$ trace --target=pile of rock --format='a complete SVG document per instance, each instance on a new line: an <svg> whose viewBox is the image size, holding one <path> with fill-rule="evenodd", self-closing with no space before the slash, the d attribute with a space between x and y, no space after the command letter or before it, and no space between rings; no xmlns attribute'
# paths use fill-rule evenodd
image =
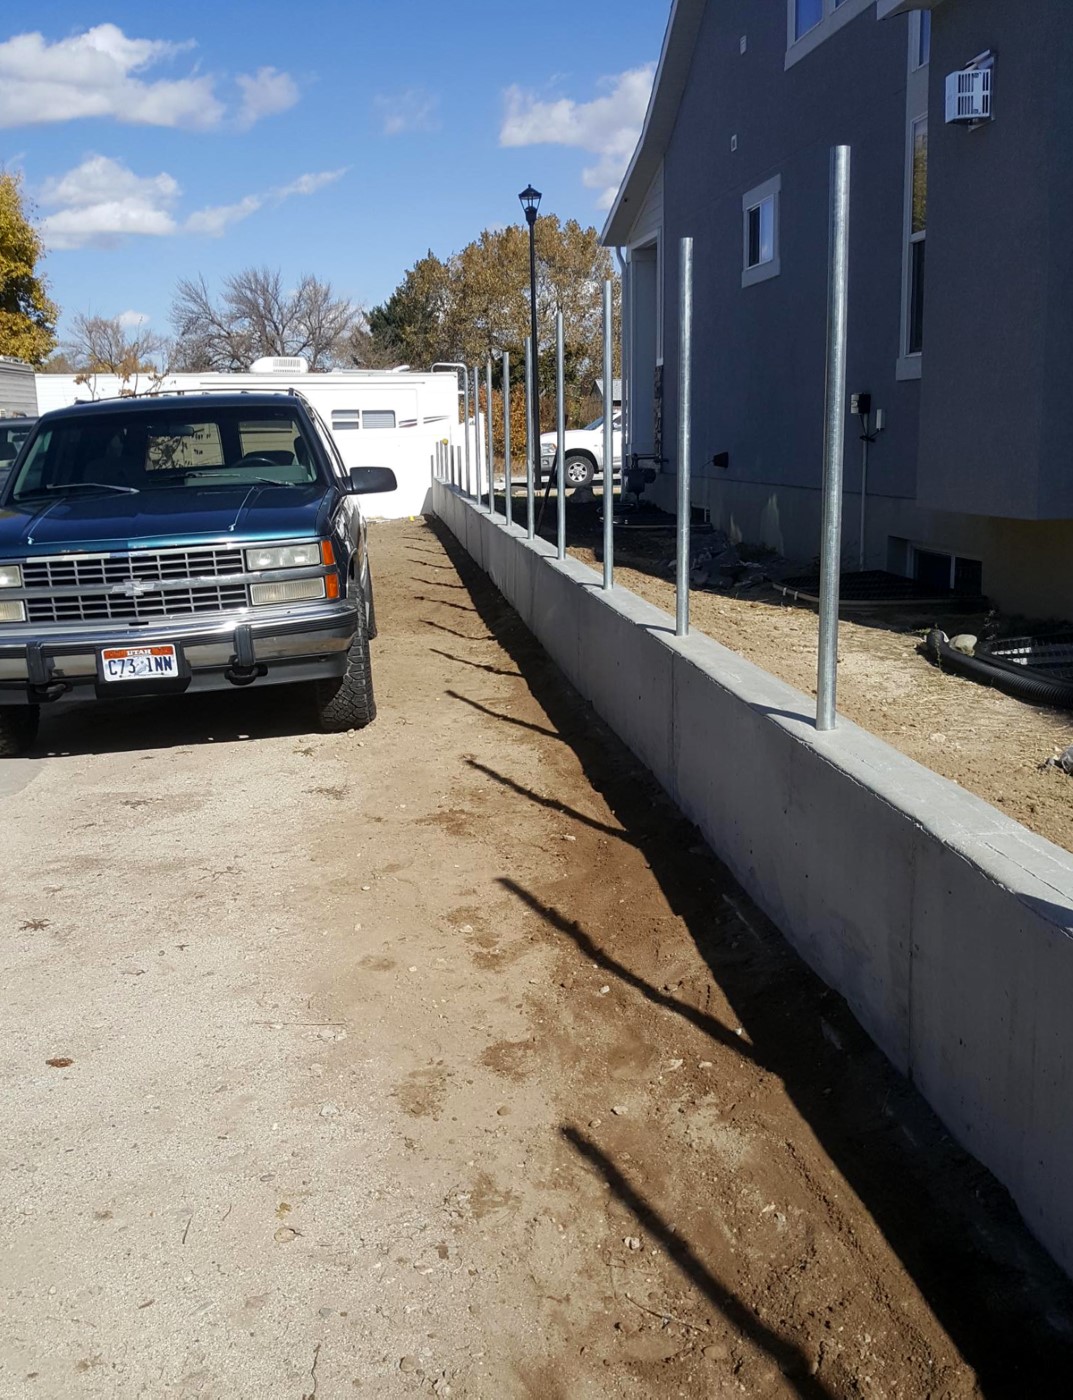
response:
<svg viewBox="0 0 1073 1400"><path fill-rule="evenodd" d="M690 543L690 584L694 588L737 594L762 586L781 576L788 567L786 559L772 553L761 561L743 559L740 546L735 545L723 530L715 530L701 535L692 535ZM662 570L672 577L676 569L676 558L673 551L670 558L663 561Z"/></svg>

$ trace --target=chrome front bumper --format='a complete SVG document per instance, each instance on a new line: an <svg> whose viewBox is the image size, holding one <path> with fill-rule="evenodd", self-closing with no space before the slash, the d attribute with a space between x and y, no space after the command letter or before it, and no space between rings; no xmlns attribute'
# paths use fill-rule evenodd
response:
<svg viewBox="0 0 1073 1400"><path fill-rule="evenodd" d="M133 693L126 685L108 685L102 692L98 682L98 658L102 647L172 644L179 648L188 677L183 689L203 690L246 684L255 679L264 684L320 678L342 674L357 625L356 609L346 601L287 608L164 621L142 626L103 623L35 627L25 624L0 628L0 703L24 703Z"/></svg>

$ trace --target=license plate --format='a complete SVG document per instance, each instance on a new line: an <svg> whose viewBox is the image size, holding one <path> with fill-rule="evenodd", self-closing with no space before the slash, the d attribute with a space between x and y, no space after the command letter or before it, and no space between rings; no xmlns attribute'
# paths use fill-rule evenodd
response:
<svg viewBox="0 0 1073 1400"><path fill-rule="evenodd" d="M176 649L172 644L162 646L109 648L102 650L101 657L103 681L116 682L135 680L166 680L178 678L179 673Z"/></svg>

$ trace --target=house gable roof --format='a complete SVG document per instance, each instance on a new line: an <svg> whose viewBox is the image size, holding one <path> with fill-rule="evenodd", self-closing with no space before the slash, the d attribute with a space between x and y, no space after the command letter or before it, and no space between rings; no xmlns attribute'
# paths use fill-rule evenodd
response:
<svg viewBox="0 0 1073 1400"><path fill-rule="evenodd" d="M640 139L603 229L601 240L606 246L620 246L626 243L635 216L659 167L671 135L690 70L696 39L708 0L674 0L671 11Z"/></svg>

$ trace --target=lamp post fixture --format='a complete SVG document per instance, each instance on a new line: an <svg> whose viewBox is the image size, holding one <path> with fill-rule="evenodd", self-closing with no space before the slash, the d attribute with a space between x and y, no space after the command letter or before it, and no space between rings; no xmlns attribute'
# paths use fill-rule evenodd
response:
<svg viewBox="0 0 1073 1400"><path fill-rule="evenodd" d="M542 193L530 185L519 194L529 231L532 355L531 422L527 426L531 435L535 488L539 490L541 478L539 387L539 359L535 236L535 226Z"/></svg>

